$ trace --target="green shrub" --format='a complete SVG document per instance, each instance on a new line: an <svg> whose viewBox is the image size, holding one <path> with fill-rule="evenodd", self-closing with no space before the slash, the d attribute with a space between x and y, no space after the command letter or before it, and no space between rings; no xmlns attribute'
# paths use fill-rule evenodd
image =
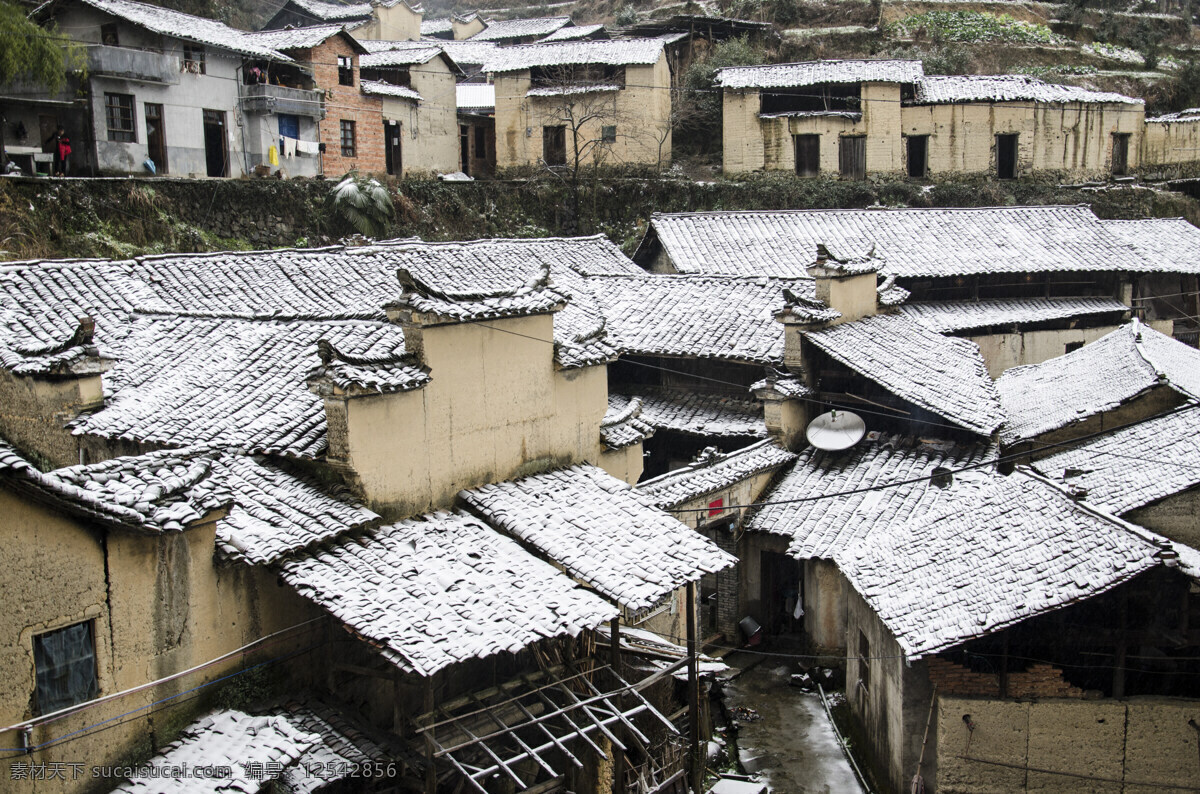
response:
<svg viewBox="0 0 1200 794"><path fill-rule="evenodd" d="M1066 41L1063 37L1052 32L1047 26L1018 20L1007 14L997 15L980 12L960 11L934 11L911 15L888 26L889 34L897 36L911 36L918 39L927 34L934 42L974 43L997 42L1028 44L1057 44Z"/></svg>

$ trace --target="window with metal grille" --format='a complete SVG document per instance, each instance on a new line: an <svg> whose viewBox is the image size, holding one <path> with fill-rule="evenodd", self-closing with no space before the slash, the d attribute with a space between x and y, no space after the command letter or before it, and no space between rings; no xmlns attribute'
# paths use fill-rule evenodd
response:
<svg viewBox="0 0 1200 794"><path fill-rule="evenodd" d="M136 129L134 115L134 99L133 95L105 93L105 102L108 140L122 142L136 142Z"/></svg>
<svg viewBox="0 0 1200 794"><path fill-rule="evenodd" d="M353 60L351 56L337 56L338 70L338 80L340 85L347 86L354 86Z"/></svg>
<svg viewBox="0 0 1200 794"><path fill-rule="evenodd" d="M601 140L605 143L614 143L617 137L615 125L604 125L601 129Z"/></svg>
<svg viewBox="0 0 1200 794"><path fill-rule="evenodd" d="M341 153L342 157L356 157L356 145L355 122L351 120L340 120L340 129Z"/></svg>
<svg viewBox="0 0 1200 794"><path fill-rule="evenodd" d="M205 51L203 47L198 45L184 45L183 50L183 56L182 71L188 72L194 74L206 74L206 64Z"/></svg>
<svg viewBox="0 0 1200 794"><path fill-rule="evenodd" d="M36 705L38 714L48 714L95 698L99 692L92 621L86 621L68 627L34 636L33 641L36 681Z"/></svg>

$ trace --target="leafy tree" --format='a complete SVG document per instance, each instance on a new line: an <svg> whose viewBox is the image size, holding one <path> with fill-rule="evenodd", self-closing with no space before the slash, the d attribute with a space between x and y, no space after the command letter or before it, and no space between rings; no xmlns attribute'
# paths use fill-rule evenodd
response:
<svg viewBox="0 0 1200 794"><path fill-rule="evenodd" d="M1160 42L1158 37L1144 19L1137 26L1132 37L1132 44L1140 53L1143 57L1145 70L1152 71L1157 68L1159 59Z"/></svg>
<svg viewBox="0 0 1200 794"><path fill-rule="evenodd" d="M758 65L763 63L763 52L750 44L745 36L718 43L704 59L693 62L684 72L681 91L675 98L676 102L685 103L691 110L680 118L675 134L674 145L682 151L695 152L721 151L721 128L722 93L715 83L716 74L722 68L733 66Z"/></svg>
<svg viewBox="0 0 1200 794"><path fill-rule="evenodd" d="M333 214L365 237L380 237L387 230L394 213L392 199L386 188L375 179L361 176L355 171L350 171L327 195L327 205Z"/></svg>
<svg viewBox="0 0 1200 794"><path fill-rule="evenodd" d="M8 0L0 0L0 37L3 41L0 51L0 85L8 85L16 81L26 81L45 88L48 94L54 95L63 87L70 62L81 60L77 46L69 45L57 32L53 26L43 28L29 20L18 5Z"/></svg>
<svg viewBox="0 0 1200 794"><path fill-rule="evenodd" d="M638 15L632 4L626 4L618 11L615 17L615 25L622 27L627 27L634 24L638 21Z"/></svg>

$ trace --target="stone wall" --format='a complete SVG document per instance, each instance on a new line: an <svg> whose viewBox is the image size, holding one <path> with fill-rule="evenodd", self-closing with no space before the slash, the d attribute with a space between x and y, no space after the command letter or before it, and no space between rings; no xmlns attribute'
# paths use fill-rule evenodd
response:
<svg viewBox="0 0 1200 794"><path fill-rule="evenodd" d="M926 787L941 794L987 794L991 792L1148 792L1174 788L1191 790L1200 785L1200 766L1197 762L1197 732L1188 721L1200 721L1200 701L1163 698L1087 701L1067 699L1024 701L944 697L939 691L937 707L937 787Z"/></svg>

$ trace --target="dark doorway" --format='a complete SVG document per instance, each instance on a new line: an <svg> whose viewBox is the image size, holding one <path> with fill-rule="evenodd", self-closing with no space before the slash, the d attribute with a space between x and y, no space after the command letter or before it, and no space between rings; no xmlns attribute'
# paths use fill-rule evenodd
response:
<svg viewBox="0 0 1200 794"><path fill-rule="evenodd" d="M470 142L469 131L469 127L465 125L460 125L460 151L461 171L468 176L470 175L470 153L469 148Z"/></svg>
<svg viewBox="0 0 1200 794"><path fill-rule="evenodd" d="M839 162L841 176L846 179L861 180L866 178L865 152L866 136L842 136L840 140Z"/></svg>
<svg viewBox="0 0 1200 794"><path fill-rule="evenodd" d="M1128 174L1128 164L1129 144L1130 134L1126 133L1113 133L1112 166L1112 174L1115 176L1124 176Z"/></svg>
<svg viewBox="0 0 1200 794"><path fill-rule="evenodd" d="M928 136L907 136L907 175L912 178L924 178L927 173Z"/></svg>
<svg viewBox="0 0 1200 794"><path fill-rule="evenodd" d="M543 159L546 165L566 165L566 149L565 126L543 126Z"/></svg>
<svg viewBox="0 0 1200 794"><path fill-rule="evenodd" d="M203 121L206 164L206 174L211 177L223 177L228 176L228 151L226 138L225 111L203 109Z"/></svg>
<svg viewBox="0 0 1200 794"><path fill-rule="evenodd" d="M996 136L997 166L997 174L1000 179L1017 179L1017 168L1018 134L1001 134Z"/></svg>
<svg viewBox="0 0 1200 794"><path fill-rule="evenodd" d="M760 557L761 594L763 609L763 627L768 635L799 632L803 630L803 618L795 618L797 602L801 597L801 573L800 562L786 554L763 551Z"/></svg>
<svg viewBox="0 0 1200 794"><path fill-rule="evenodd" d="M167 147L163 104L144 103L145 113L147 149L149 158L153 161L157 174L168 174Z"/></svg>
<svg viewBox="0 0 1200 794"><path fill-rule="evenodd" d="M795 168L797 176L808 177L815 177L819 175L820 167L820 136L815 134L794 135L795 159Z"/></svg>
<svg viewBox="0 0 1200 794"><path fill-rule="evenodd" d="M401 176L403 167L402 162L401 125L395 121L385 121L384 126L385 156L386 172L390 175Z"/></svg>

